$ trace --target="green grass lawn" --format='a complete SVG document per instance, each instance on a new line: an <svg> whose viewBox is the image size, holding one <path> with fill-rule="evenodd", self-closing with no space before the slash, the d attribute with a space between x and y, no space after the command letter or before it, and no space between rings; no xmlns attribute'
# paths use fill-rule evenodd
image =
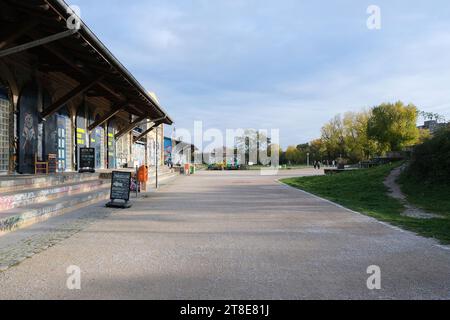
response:
<svg viewBox="0 0 450 320"><path fill-rule="evenodd" d="M417 233L423 236L437 238L441 243L450 244L450 201L448 197L448 186L445 190L439 187L431 188L425 185L402 179L402 187L409 201L430 211L442 214L443 219L419 219L407 217L401 215L404 209L403 205L397 200L387 196L387 189L382 182L394 167L401 165L397 163L374 168L343 173L327 176L319 176L283 179L282 182L330 200L351 209L391 224Z"/></svg>

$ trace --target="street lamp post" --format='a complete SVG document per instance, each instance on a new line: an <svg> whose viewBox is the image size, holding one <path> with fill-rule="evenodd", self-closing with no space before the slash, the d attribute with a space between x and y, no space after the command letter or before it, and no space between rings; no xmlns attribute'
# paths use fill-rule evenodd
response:
<svg viewBox="0 0 450 320"><path fill-rule="evenodd" d="M159 148L158 143L158 127L155 128L156 132L155 149L156 164L155 169L155 186L157 190L159 188L158 175L158 167L159 163L158 148Z"/></svg>

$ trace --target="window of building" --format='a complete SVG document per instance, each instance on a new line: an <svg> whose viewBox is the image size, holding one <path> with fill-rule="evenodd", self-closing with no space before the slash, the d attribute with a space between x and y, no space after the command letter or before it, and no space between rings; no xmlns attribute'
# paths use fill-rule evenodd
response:
<svg viewBox="0 0 450 320"><path fill-rule="evenodd" d="M9 171L9 147L10 141L9 137L10 115L10 103L9 98L7 92L4 88L0 87L0 171Z"/></svg>
<svg viewBox="0 0 450 320"><path fill-rule="evenodd" d="M127 165L128 164L129 150L130 146L129 141L129 137L128 133L117 140L116 147L116 156L117 166L119 167L123 167Z"/></svg>

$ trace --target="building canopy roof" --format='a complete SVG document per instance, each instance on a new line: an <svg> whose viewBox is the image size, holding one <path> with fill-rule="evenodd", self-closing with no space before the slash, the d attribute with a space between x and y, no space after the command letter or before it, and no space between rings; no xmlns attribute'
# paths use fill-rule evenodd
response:
<svg viewBox="0 0 450 320"><path fill-rule="evenodd" d="M85 83L100 78L90 90L110 101L113 107L122 107L125 112L144 119L155 120L159 123L172 124L172 120L167 113L154 97L148 92L107 48L87 26L81 19L80 29L76 33L53 42L32 48L26 51L38 57L39 67L50 72L60 72L80 83ZM72 16L66 1L60 0L1 0L0 23L2 27L0 31L0 50L40 39L67 31L67 20Z"/></svg>

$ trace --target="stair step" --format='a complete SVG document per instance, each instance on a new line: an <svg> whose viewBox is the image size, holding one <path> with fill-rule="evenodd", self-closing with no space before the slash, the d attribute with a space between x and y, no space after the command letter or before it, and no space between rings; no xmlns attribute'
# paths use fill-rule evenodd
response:
<svg viewBox="0 0 450 320"><path fill-rule="evenodd" d="M56 184L55 186L39 188L33 188L9 192L0 194L0 211L7 210L19 207L56 199L67 195L71 195L90 191L94 191L109 181L100 180L91 180L79 182L75 182L66 184Z"/></svg>
<svg viewBox="0 0 450 320"><path fill-rule="evenodd" d="M36 203L23 207L7 210L0 212L0 235L21 228L25 227L37 222L45 220L53 216L59 215L69 211L89 205L98 201L108 199L110 194L110 189L106 184L94 192L87 192L73 195L69 195L53 200L40 203Z"/></svg>
<svg viewBox="0 0 450 320"><path fill-rule="evenodd" d="M98 180L100 175L99 173L87 173L83 174L73 173L59 173L61 174L45 175L24 175L4 176L0 176L0 193L3 193L15 191L19 191L25 189L37 188L42 188L59 185L78 182L78 183L87 181Z"/></svg>
<svg viewBox="0 0 450 320"><path fill-rule="evenodd" d="M179 174L177 173L167 173L169 174L158 175L158 180L161 181L172 178L179 176ZM155 179L155 177L152 178Z"/></svg>
<svg viewBox="0 0 450 320"><path fill-rule="evenodd" d="M170 175L178 175L178 173L172 172L158 172L158 175L159 177L168 175L172 176ZM156 173L154 172L150 172L149 175L149 177L155 177L156 175Z"/></svg>
<svg viewBox="0 0 450 320"><path fill-rule="evenodd" d="M174 174L179 174L173 170L166 167L161 167L165 169L158 169L158 176L161 177L168 175L172 176ZM103 179L111 179L112 177L112 172L103 172L100 174L100 178ZM156 175L156 172L153 167L150 171L149 169L149 177L150 179L154 179ZM120 170L120 169L117 171L126 171L135 173L134 172L132 169L127 170L125 169Z"/></svg>
<svg viewBox="0 0 450 320"><path fill-rule="evenodd" d="M0 210L0 235L19 229L64 213L87 206L96 202L109 199L110 193L110 180L104 179L99 179L97 174L97 180L91 182L87 181L80 183L74 183L62 185L55 185L54 187L32 188L18 192L10 192L6 194L0 193L0 204L16 194L23 196L21 205L10 209ZM159 175L159 181L164 182L177 177L180 173L172 172L164 172ZM33 193L35 199L29 203L25 204L26 199L28 193ZM55 193L55 198L51 199L51 190ZM152 189L151 183L155 181L153 179L149 184L150 189ZM87 192L84 187L90 188Z"/></svg>

